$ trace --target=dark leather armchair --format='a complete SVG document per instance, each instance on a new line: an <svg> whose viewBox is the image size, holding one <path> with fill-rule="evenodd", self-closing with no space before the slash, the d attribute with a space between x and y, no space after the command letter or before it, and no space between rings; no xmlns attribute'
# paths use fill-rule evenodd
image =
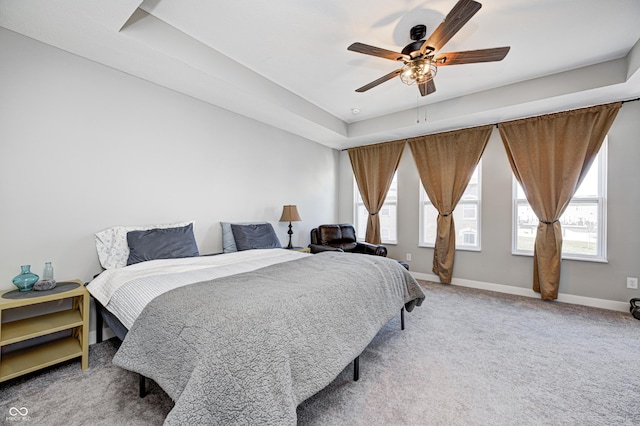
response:
<svg viewBox="0 0 640 426"><path fill-rule="evenodd" d="M311 243L309 246L311 253L317 253L323 251L338 251L360 253L383 256L387 257L387 248L383 245L379 245L357 241L354 225L348 224L329 224L320 226L311 230Z"/></svg>

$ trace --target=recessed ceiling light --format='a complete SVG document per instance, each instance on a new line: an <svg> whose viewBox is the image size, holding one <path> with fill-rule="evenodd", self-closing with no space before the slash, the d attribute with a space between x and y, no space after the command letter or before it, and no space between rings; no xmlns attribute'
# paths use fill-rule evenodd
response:
<svg viewBox="0 0 640 426"><path fill-rule="evenodd" d="M351 109L351 110L353 114L356 114L360 113L360 109L356 107L354 108Z"/></svg>

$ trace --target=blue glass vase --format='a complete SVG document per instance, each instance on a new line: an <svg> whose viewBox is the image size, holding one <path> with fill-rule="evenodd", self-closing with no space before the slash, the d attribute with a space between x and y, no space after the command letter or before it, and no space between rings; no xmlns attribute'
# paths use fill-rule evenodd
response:
<svg viewBox="0 0 640 426"><path fill-rule="evenodd" d="M17 287L19 291L24 292L32 290L34 285L38 280L39 276L35 274L30 271L30 265L21 265L21 273L12 279L13 284Z"/></svg>

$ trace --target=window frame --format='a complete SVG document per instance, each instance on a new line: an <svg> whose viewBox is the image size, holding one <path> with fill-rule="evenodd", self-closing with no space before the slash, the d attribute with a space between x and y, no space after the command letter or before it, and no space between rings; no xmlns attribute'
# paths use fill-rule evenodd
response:
<svg viewBox="0 0 640 426"><path fill-rule="evenodd" d="M595 197L573 197L563 216L572 205L579 204L597 204L598 219L596 251L596 255L573 253L562 253L561 259L602 263L608 263L607 242L607 197L608 175L608 137L605 137L597 157L590 167L598 166L599 170L598 172L597 183L599 195ZM512 174L512 244L511 251L513 255L528 256L533 256L533 250L528 250L518 249L518 206L523 205L529 205L526 199L517 199L519 183Z"/></svg>
<svg viewBox="0 0 640 426"><path fill-rule="evenodd" d="M482 232L481 228L482 222L482 158L476 167L477 173L477 185L478 187L477 200L464 200L464 196L459 202L454 210L455 212L459 207L464 209L464 205L475 205L476 218L467 220L476 220L477 228L476 236L477 244L473 246L459 243L465 238L459 238L456 234L456 250L480 252L482 249ZM420 196L419 219L418 247L435 248L435 242L428 242L423 240L425 224L424 221L424 209L426 205L433 205L427 195L426 191L420 181L419 188ZM463 232L464 228L456 229L456 233Z"/></svg>
<svg viewBox="0 0 640 426"><path fill-rule="evenodd" d="M384 210L390 206L395 206L396 214L394 223L396 239L394 240L383 238L383 233L381 228L381 240L382 244L393 245L397 245L398 243L397 239L398 233L398 207L399 189L397 181L397 169L394 173L391 186L385 197L384 203L380 210L379 215L381 216L385 215ZM353 179L354 197L354 205L353 220L354 226L357 232L357 241L364 241L365 237L364 233L358 232L359 228L358 212L360 207L366 210L354 175ZM396 197L396 201L387 201L388 195L394 183L395 183Z"/></svg>

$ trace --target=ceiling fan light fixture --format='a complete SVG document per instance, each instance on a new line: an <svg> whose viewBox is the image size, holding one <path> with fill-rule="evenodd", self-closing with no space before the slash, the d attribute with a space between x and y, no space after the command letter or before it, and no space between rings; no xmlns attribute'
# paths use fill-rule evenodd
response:
<svg viewBox="0 0 640 426"><path fill-rule="evenodd" d="M437 72L437 66L432 62L431 58L423 58L421 59L412 61L405 64L399 75L402 82L408 85L419 84L425 83L434 78Z"/></svg>
<svg viewBox="0 0 640 426"><path fill-rule="evenodd" d="M417 85L421 95L426 96L436 91L434 80L439 66L444 66L502 61L510 50L509 46L485 49L442 53L437 53L483 6L475 0L458 0L456 4L431 34L428 38L424 39L426 35L426 26L420 24L411 28L410 36L413 41L398 52L357 42L350 45L348 50L397 62L402 62L403 66L357 89L358 93L365 92L397 76L407 85Z"/></svg>

